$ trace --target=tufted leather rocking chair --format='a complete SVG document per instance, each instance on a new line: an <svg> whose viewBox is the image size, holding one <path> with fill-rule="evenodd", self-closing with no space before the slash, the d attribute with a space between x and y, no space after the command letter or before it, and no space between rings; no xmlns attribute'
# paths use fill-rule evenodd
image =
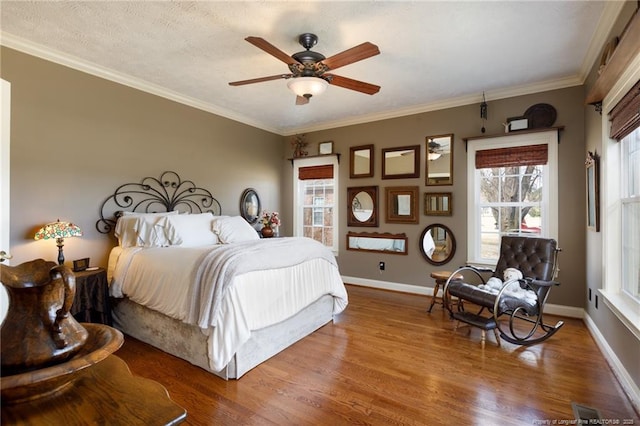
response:
<svg viewBox="0 0 640 426"><path fill-rule="evenodd" d="M495 270L466 266L459 268L451 276L461 274L466 277L461 280L449 280L445 283L444 294L444 303L453 319L457 320L456 329L461 322L482 329L482 341L484 345L486 331L493 330L496 336L497 344L500 345L500 338L511 343L521 345L529 345L541 342L553 335L563 324L562 320L553 326L543 324L543 309L551 288L560 284L554 280L557 270L557 256L559 251L556 240L550 239L515 236L502 236L500 254ZM481 273L493 272L492 276L502 280L505 268L516 268L522 272L524 279L507 281L497 293L482 285L486 283ZM464 309L466 303L473 306L475 313ZM458 298L458 302L452 306L451 301L452 296ZM522 296L524 290L529 290L526 298ZM467 281L481 282L477 284L471 284Z"/></svg>

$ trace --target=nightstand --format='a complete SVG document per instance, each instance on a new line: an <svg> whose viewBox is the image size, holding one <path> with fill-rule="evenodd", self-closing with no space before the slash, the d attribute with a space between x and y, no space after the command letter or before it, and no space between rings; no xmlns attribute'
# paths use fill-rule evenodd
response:
<svg viewBox="0 0 640 426"><path fill-rule="evenodd" d="M100 323L112 326L112 320L109 296L109 288L107 278L106 270L101 267L96 270L87 270L78 272L74 272L76 279L76 290L71 312L75 319L80 322Z"/></svg>

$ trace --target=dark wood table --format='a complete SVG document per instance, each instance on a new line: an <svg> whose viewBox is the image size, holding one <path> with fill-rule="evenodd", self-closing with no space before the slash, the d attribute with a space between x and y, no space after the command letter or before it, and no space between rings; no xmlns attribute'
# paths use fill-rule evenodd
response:
<svg viewBox="0 0 640 426"><path fill-rule="evenodd" d="M71 309L71 313L77 321L82 322L100 323L112 326L112 319L109 294L109 288L106 270L101 267L96 270L89 270L78 272L74 272L76 279L76 291L73 304Z"/></svg>
<svg viewBox="0 0 640 426"><path fill-rule="evenodd" d="M181 423L186 417L186 410L171 400L167 391L162 385L152 380L132 375L126 363L114 354L94 366L85 369L73 383L59 394L18 404L2 404L1 413L1 425L83 425L87 424L118 425L173 425Z"/></svg>

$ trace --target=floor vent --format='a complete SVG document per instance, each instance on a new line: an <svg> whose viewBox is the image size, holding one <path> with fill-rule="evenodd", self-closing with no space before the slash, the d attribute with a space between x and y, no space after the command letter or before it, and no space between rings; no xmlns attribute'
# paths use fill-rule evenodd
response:
<svg viewBox="0 0 640 426"><path fill-rule="evenodd" d="M599 420L602 418L599 410L595 408L582 405L572 402L571 404L575 419L584 421L584 424L590 424L588 420Z"/></svg>

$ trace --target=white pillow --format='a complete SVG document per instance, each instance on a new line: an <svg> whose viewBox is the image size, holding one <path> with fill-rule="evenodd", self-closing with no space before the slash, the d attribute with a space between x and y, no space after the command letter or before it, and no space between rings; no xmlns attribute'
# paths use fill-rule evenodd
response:
<svg viewBox="0 0 640 426"><path fill-rule="evenodd" d="M166 226L165 231L168 239L172 245L177 245L185 247L194 247L207 245L218 244L219 242L217 235L212 230L212 222L214 218L213 213L207 212L208 213L190 214L183 214L168 216L163 219Z"/></svg>
<svg viewBox="0 0 640 426"><path fill-rule="evenodd" d="M213 224L213 230L218 236L221 242L225 244L244 241L257 240L260 238L257 232L245 219L240 216L231 216L227 217L217 218Z"/></svg>
<svg viewBox="0 0 640 426"><path fill-rule="evenodd" d="M162 218L171 215L176 215L178 211L170 211L172 212L153 213L123 212L123 216L118 219L114 233L119 241L119 245L124 248L136 246L153 247L160 247L170 245L163 228L160 222Z"/></svg>

